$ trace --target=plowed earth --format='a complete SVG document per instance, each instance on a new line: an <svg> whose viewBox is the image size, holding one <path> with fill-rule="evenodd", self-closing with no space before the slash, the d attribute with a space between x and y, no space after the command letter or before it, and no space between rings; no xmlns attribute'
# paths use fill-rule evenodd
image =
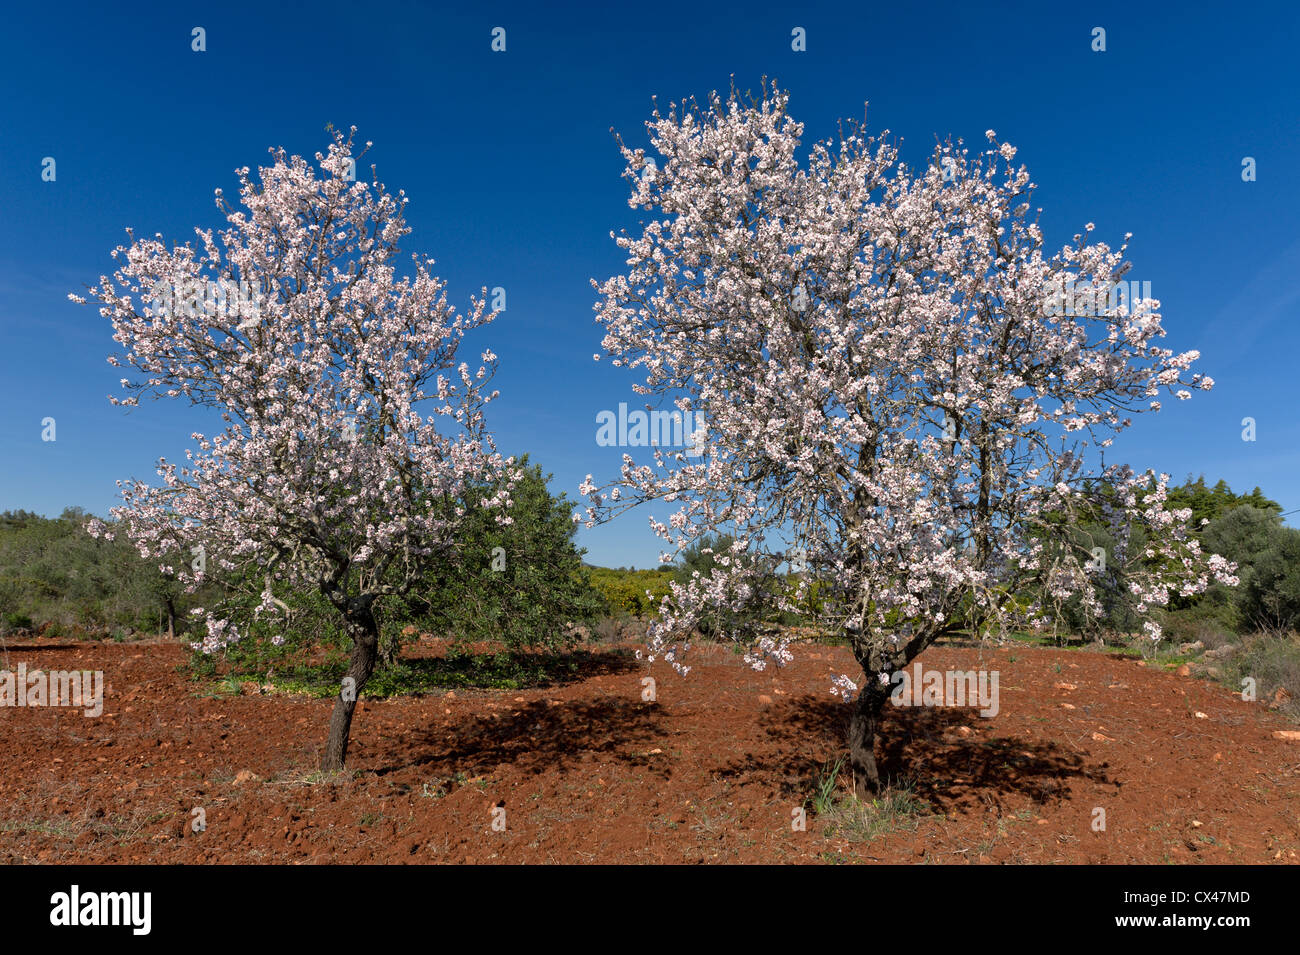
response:
<svg viewBox="0 0 1300 955"><path fill-rule="evenodd" d="M1274 737L1274 731L1296 729L1261 703L1249 703L1219 685L1100 652L934 646L919 659L926 668L999 671L999 711L985 719L972 707L889 707L878 749L886 768L909 776L919 811L893 820L870 839L809 803L828 764L844 753L845 705L829 694L831 675L857 672L847 650L800 643L787 667L755 673L725 647L696 647L688 676L634 659L631 646L602 649L587 669L565 684L522 691L458 691L361 703L354 722L347 772L323 777L316 769L332 703L274 693L221 697L177 672L184 656L177 643L58 643L34 640L9 648L0 669L103 670L106 702L99 718L68 708L0 708L0 862L53 863L522 863L877 862L900 863L1296 863L1300 854L1300 743ZM642 701L645 676L655 678L656 702ZM800 807L806 809L806 830L795 828Z"/></svg>

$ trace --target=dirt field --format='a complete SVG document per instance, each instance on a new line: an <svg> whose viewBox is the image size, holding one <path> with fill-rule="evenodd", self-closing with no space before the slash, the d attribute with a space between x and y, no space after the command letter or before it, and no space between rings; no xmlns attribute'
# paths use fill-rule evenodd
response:
<svg viewBox="0 0 1300 955"><path fill-rule="evenodd" d="M972 708L889 708L884 752L888 769L906 768L923 809L867 842L808 810L806 831L792 830L792 810L810 800L827 763L842 754L846 707L828 693L830 674L855 671L846 651L802 644L788 667L756 674L723 647L692 650L694 670L683 679L659 663L648 670L625 648L605 652L582 678L540 691L463 691L361 704L354 723L348 773L325 779L315 772L331 703L276 694L215 698L177 672L183 652L170 644L30 643L9 649L4 668L104 670L105 714L89 719L78 709L0 708L0 862L222 863L823 862L954 863L1295 863L1300 860L1300 743L1273 737L1274 730L1296 729L1261 703L1246 703L1219 685L1096 652L933 647L920 658L927 669L992 669L1000 673L1000 713L985 720ZM643 675L657 678L657 703L641 702ZM504 806L505 831L493 831L493 809ZM206 832L192 832L195 807L206 815ZM1106 810L1106 831L1092 829L1097 808Z"/></svg>

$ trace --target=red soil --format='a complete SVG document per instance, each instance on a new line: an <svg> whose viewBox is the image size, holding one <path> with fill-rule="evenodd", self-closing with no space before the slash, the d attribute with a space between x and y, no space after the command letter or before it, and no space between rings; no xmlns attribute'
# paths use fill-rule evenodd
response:
<svg viewBox="0 0 1300 955"><path fill-rule="evenodd" d="M177 644L34 643L9 649L5 668L104 670L105 713L89 719L78 709L0 708L0 862L223 863L270 862L745 862L1296 863L1300 854L1300 743L1273 737L1273 730L1295 729L1260 703L1247 703L1221 686L1098 652L933 647L920 658L927 669L988 669L1000 672L1000 713L985 720L973 709L888 707L882 747L886 769L908 773L926 809L906 825L867 841L854 840L808 810L806 832L791 829L792 810L810 800L824 764L842 755L846 707L828 693L830 675L856 672L847 651L801 644L786 668L756 674L723 647L696 648L689 676L632 660L624 649L569 684L528 691L467 691L362 703L354 721L348 773L322 779L315 772L331 703L276 694L215 698L176 671L184 656ZM643 675L657 679L657 703L641 702ZM193 809L205 810L207 830L192 831ZM493 831L493 807L505 807L505 830ZM1106 831L1092 830L1097 807L1106 811Z"/></svg>

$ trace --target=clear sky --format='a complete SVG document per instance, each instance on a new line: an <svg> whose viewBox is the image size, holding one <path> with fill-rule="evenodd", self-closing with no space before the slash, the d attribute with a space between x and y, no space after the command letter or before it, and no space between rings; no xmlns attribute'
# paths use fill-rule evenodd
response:
<svg viewBox="0 0 1300 955"><path fill-rule="evenodd" d="M585 474L612 478L624 449L596 446L596 414L636 400L628 373L591 359L601 343L589 280L617 272L623 262L608 233L636 226L610 127L642 145L654 95L664 103L773 78L791 92L790 113L806 124L806 142L835 134L837 119L867 116L870 130L902 135L904 159L924 163L936 137L958 136L977 146L989 127L1015 146L1034 177L1048 245L1059 248L1088 221L1113 245L1131 230L1132 279L1150 281L1174 349L1198 348L1217 387L1139 421L1109 459L1263 490L1289 510L1300 508L1297 346L1300 342L1300 77L1296 4L975 3L873 4L654 3L434 5L370 3L11 4L0 32L0 507L55 515L71 504L102 514L116 501L116 478L151 478L158 455L178 459L203 418L179 402L151 403L129 412L108 404L120 374L104 361L115 348L106 319L65 299L110 269L125 227L186 242L196 226L219 227L212 190L236 193L235 167L266 163L270 145L309 156L327 145L326 125L357 126L384 183L409 195L407 249L432 256L458 302L484 285L507 290L506 313L472 340L502 358L491 424L505 453L529 452L572 500ZM641 512L579 534L591 562L653 567L660 549ZM491 51L493 27L505 28L506 52ZM206 52L190 49L195 26L206 30ZM806 29L806 52L790 48L795 26ZM1257 441L1241 440L1246 416L1257 421ZM1242 181L1243 158L1255 159L1257 181ZM45 417L56 420L56 441L41 441ZM1093 28L1105 28L1106 51L1093 51ZM54 182L41 180L45 156L56 161Z"/></svg>

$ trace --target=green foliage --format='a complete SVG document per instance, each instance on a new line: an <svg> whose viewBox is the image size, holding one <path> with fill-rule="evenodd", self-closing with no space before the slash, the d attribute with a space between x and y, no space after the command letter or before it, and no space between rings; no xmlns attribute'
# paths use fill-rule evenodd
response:
<svg viewBox="0 0 1300 955"><path fill-rule="evenodd" d="M1069 535L1070 543L1081 556L1090 557L1094 548L1102 547L1106 556L1104 568L1092 572L1095 592L1102 609L1099 619L1088 620L1078 597L1072 597L1061 607L1065 630L1093 635L1098 631L1128 633L1141 627L1141 619L1134 610L1134 603L1123 568L1123 561L1131 554L1139 552L1147 546L1147 534L1142 526L1131 526L1126 540L1116 533L1116 529L1101 521L1087 521L1072 529Z"/></svg>
<svg viewBox="0 0 1300 955"><path fill-rule="evenodd" d="M675 581L686 582L696 570L707 578L732 539L725 535L696 542L673 564L645 570L584 566L566 496L552 497L540 467L521 461L523 476L512 491L511 523L502 527L479 502L495 490L483 487L446 506L464 506L468 522L457 562L437 569L406 599L386 598L376 606L385 658L374 688L481 680L507 685L530 682L537 675L519 670L536 664L516 658L521 650L559 654L574 646L582 627L610 640L636 635ZM0 513L0 622L5 630L37 630L51 636L166 631L170 616L181 640L200 641L203 621L188 612L195 606L212 608L222 601L242 618L244 638L214 659L194 654L195 673L215 675L220 668L247 675L275 672L277 684L290 673L342 672L351 642L337 611L316 591L276 593L282 606L254 613L262 583L254 577L216 580L190 596L124 539L96 540L83 531L87 513L71 507L55 520L18 510ZM1192 528L1205 550L1238 562L1239 587L1212 586L1203 596L1175 598L1161 620L1171 640L1215 645L1255 627L1281 632L1300 626L1300 531L1282 526L1281 507L1257 489L1238 495L1222 480L1210 487L1199 477L1169 491L1169 507L1193 509ZM1120 542L1106 520L1103 492L1093 513L1074 530L1070 545L1083 559L1094 546L1104 547L1108 558L1098 591L1106 614L1100 626L1126 634L1137 628L1115 550ZM833 596L815 579L805 613L780 615L771 609L779 592L792 593L799 575L772 573L767 595L741 618L726 613L701 622L705 637L727 628L800 624L815 620L823 601ZM420 630L453 639L453 653L435 672L396 657L402 641ZM1275 682L1292 692L1290 656L1271 644L1261 648L1265 664L1280 672ZM1085 620L1074 598L1061 606L1064 630L1081 632ZM1007 592L1008 605L1025 607L1036 596L1030 588ZM1120 553L1140 554L1144 539L1136 527Z"/></svg>
<svg viewBox="0 0 1300 955"><path fill-rule="evenodd" d="M628 614L635 617L652 616L656 614L659 602L670 590L670 585L675 571L658 569L653 570L618 569L587 567L589 578L592 586L602 595L609 612L616 614ZM645 595L647 590L651 592L650 596Z"/></svg>
<svg viewBox="0 0 1300 955"><path fill-rule="evenodd" d="M572 507L563 493L553 498L547 487L550 475L543 476L540 466L529 465L526 454L520 463L522 475L511 492L510 524L498 524L495 512L480 507L480 499L491 497L494 487L468 494L462 504L467 513L457 569L433 576L405 602L405 608L385 607L386 622L393 625L409 621L450 636L460 645L495 640L510 650L564 650L576 643L578 626L593 624L605 611L605 601L592 585L581 557L585 552L574 544L577 526L571 519Z"/></svg>
<svg viewBox="0 0 1300 955"><path fill-rule="evenodd" d="M1241 585L1231 588L1214 583L1202 594L1190 597L1173 595L1162 621L1172 638L1191 641L1205 628L1242 632L1253 627L1290 628L1300 623L1300 532L1281 526L1281 505L1264 496L1258 487L1247 494L1237 494L1222 480L1208 487L1204 478L1189 479L1183 485L1169 489L1166 506L1172 510L1191 508L1189 527L1206 553L1216 553L1236 562ZM1097 575L1098 595L1105 612L1097 627L1121 633L1129 633L1140 625L1129 600L1127 581L1121 567L1124 554L1140 554L1146 544L1142 527L1132 527L1126 544L1118 553L1115 533L1099 511L1073 529L1071 544L1081 555L1100 545L1107 554L1106 570ZM1076 596L1060 607L1064 629L1081 633L1089 629Z"/></svg>
<svg viewBox="0 0 1300 955"><path fill-rule="evenodd" d="M846 759L842 756L824 766L816 782L816 790L810 801L811 807L816 815L823 816L827 815L835 809L838 799L838 779Z"/></svg>
<svg viewBox="0 0 1300 955"><path fill-rule="evenodd" d="M1238 593L1239 614L1244 623L1255 628L1281 632L1294 631L1300 623L1300 531L1290 528L1279 527L1270 530L1267 548L1257 555Z"/></svg>
<svg viewBox="0 0 1300 955"><path fill-rule="evenodd" d="M318 663L343 667L351 643L339 612L317 591L288 592L281 598L288 609L255 610L260 601L255 595L259 583L250 573L245 579L227 581L223 596L223 613L240 622L241 639L222 650L218 657L233 672L248 674L280 673ZM199 650L191 648L191 667L196 674L205 675L216 661Z"/></svg>
<svg viewBox="0 0 1300 955"><path fill-rule="evenodd" d="M804 805L809 804L818 818L826 824L825 835L860 842L867 842L898 831L914 832L923 818L931 813L930 805L915 794L914 785L910 780L895 780L876 798L865 798L849 793L840 793L839 778L845 761L843 757L825 765L817 780L815 793Z"/></svg>
<svg viewBox="0 0 1300 955"><path fill-rule="evenodd" d="M1251 567L1270 546L1273 530L1281 526L1280 518L1270 512L1247 506L1240 506L1222 514L1203 530L1201 537L1203 546L1212 553L1217 553Z"/></svg>
<svg viewBox="0 0 1300 955"><path fill-rule="evenodd" d="M9 612L11 613L5 613L3 618L7 629L14 630L30 630L34 628L34 623L31 617L21 613Z"/></svg>
<svg viewBox="0 0 1300 955"><path fill-rule="evenodd" d="M365 687L365 695L371 699L463 688L511 690L551 685L571 679L585 669L609 660L582 650L549 654L471 653L401 660L390 666L379 666ZM345 659L317 662L284 662L269 673L259 668L251 656L233 653L226 658L226 674L218 684L226 693L238 693L243 682L250 680L260 683L269 678L275 692L324 698L337 696L341 679L347 674L347 664ZM199 661L200 676L211 678L218 675L210 657Z"/></svg>
<svg viewBox="0 0 1300 955"><path fill-rule="evenodd" d="M675 581L684 584L688 583L697 571L703 579L710 577L714 569L719 563L719 558L728 552L735 542L734 536L725 534L707 535L702 536L682 552L673 566Z"/></svg>
<svg viewBox="0 0 1300 955"><path fill-rule="evenodd" d="M1191 605L1166 612L1161 622L1165 635L1172 643L1192 643L1199 640L1207 647L1214 647L1233 639L1241 627L1240 617L1236 606L1235 595L1229 588L1218 586Z"/></svg>
<svg viewBox="0 0 1300 955"><path fill-rule="evenodd" d="M1280 515L1282 508L1278 503L1266 498L1257 486L1250 494L1238 495L1233 492L1226 481L1220 480L1212 487L1207 487L1203 474L1194 481L1189 477L1183 485L1169 489L1167 499L1169 509L1192 508L1191 526L1196 530L1202 527L1202 521L1213 522L1235 508L1247 506L1274 516Z"/></svg>
<svg viewBox="0 0 1300 955"><path fill-rule="evenodd" d="M1300 622L1300 530L1284 527L1277 512L1243 504L1227 511L1205 528L1201 541L1206 549L1237 562L1240 581L1234 595L1238 630L1253 627L1284 631L1294 629ZM1213 588L1212 599L1225 600L1221 588Z"/></svg>
<svg viewBox="0 0 1300 955"><path fill-rule="evenodd" d="M22 510L0 513L0 612L8 628L44 629L49 633L72 633L77 628L98 633L125 628L148 632L166 629L169 613L180 617L195 601L183 594L180 587L161 573L156 561L142 559L128 541L118 538L111 541L93 539L84 529L88 514L76 507L66 509L58 519L48 519Z"/></svg>

